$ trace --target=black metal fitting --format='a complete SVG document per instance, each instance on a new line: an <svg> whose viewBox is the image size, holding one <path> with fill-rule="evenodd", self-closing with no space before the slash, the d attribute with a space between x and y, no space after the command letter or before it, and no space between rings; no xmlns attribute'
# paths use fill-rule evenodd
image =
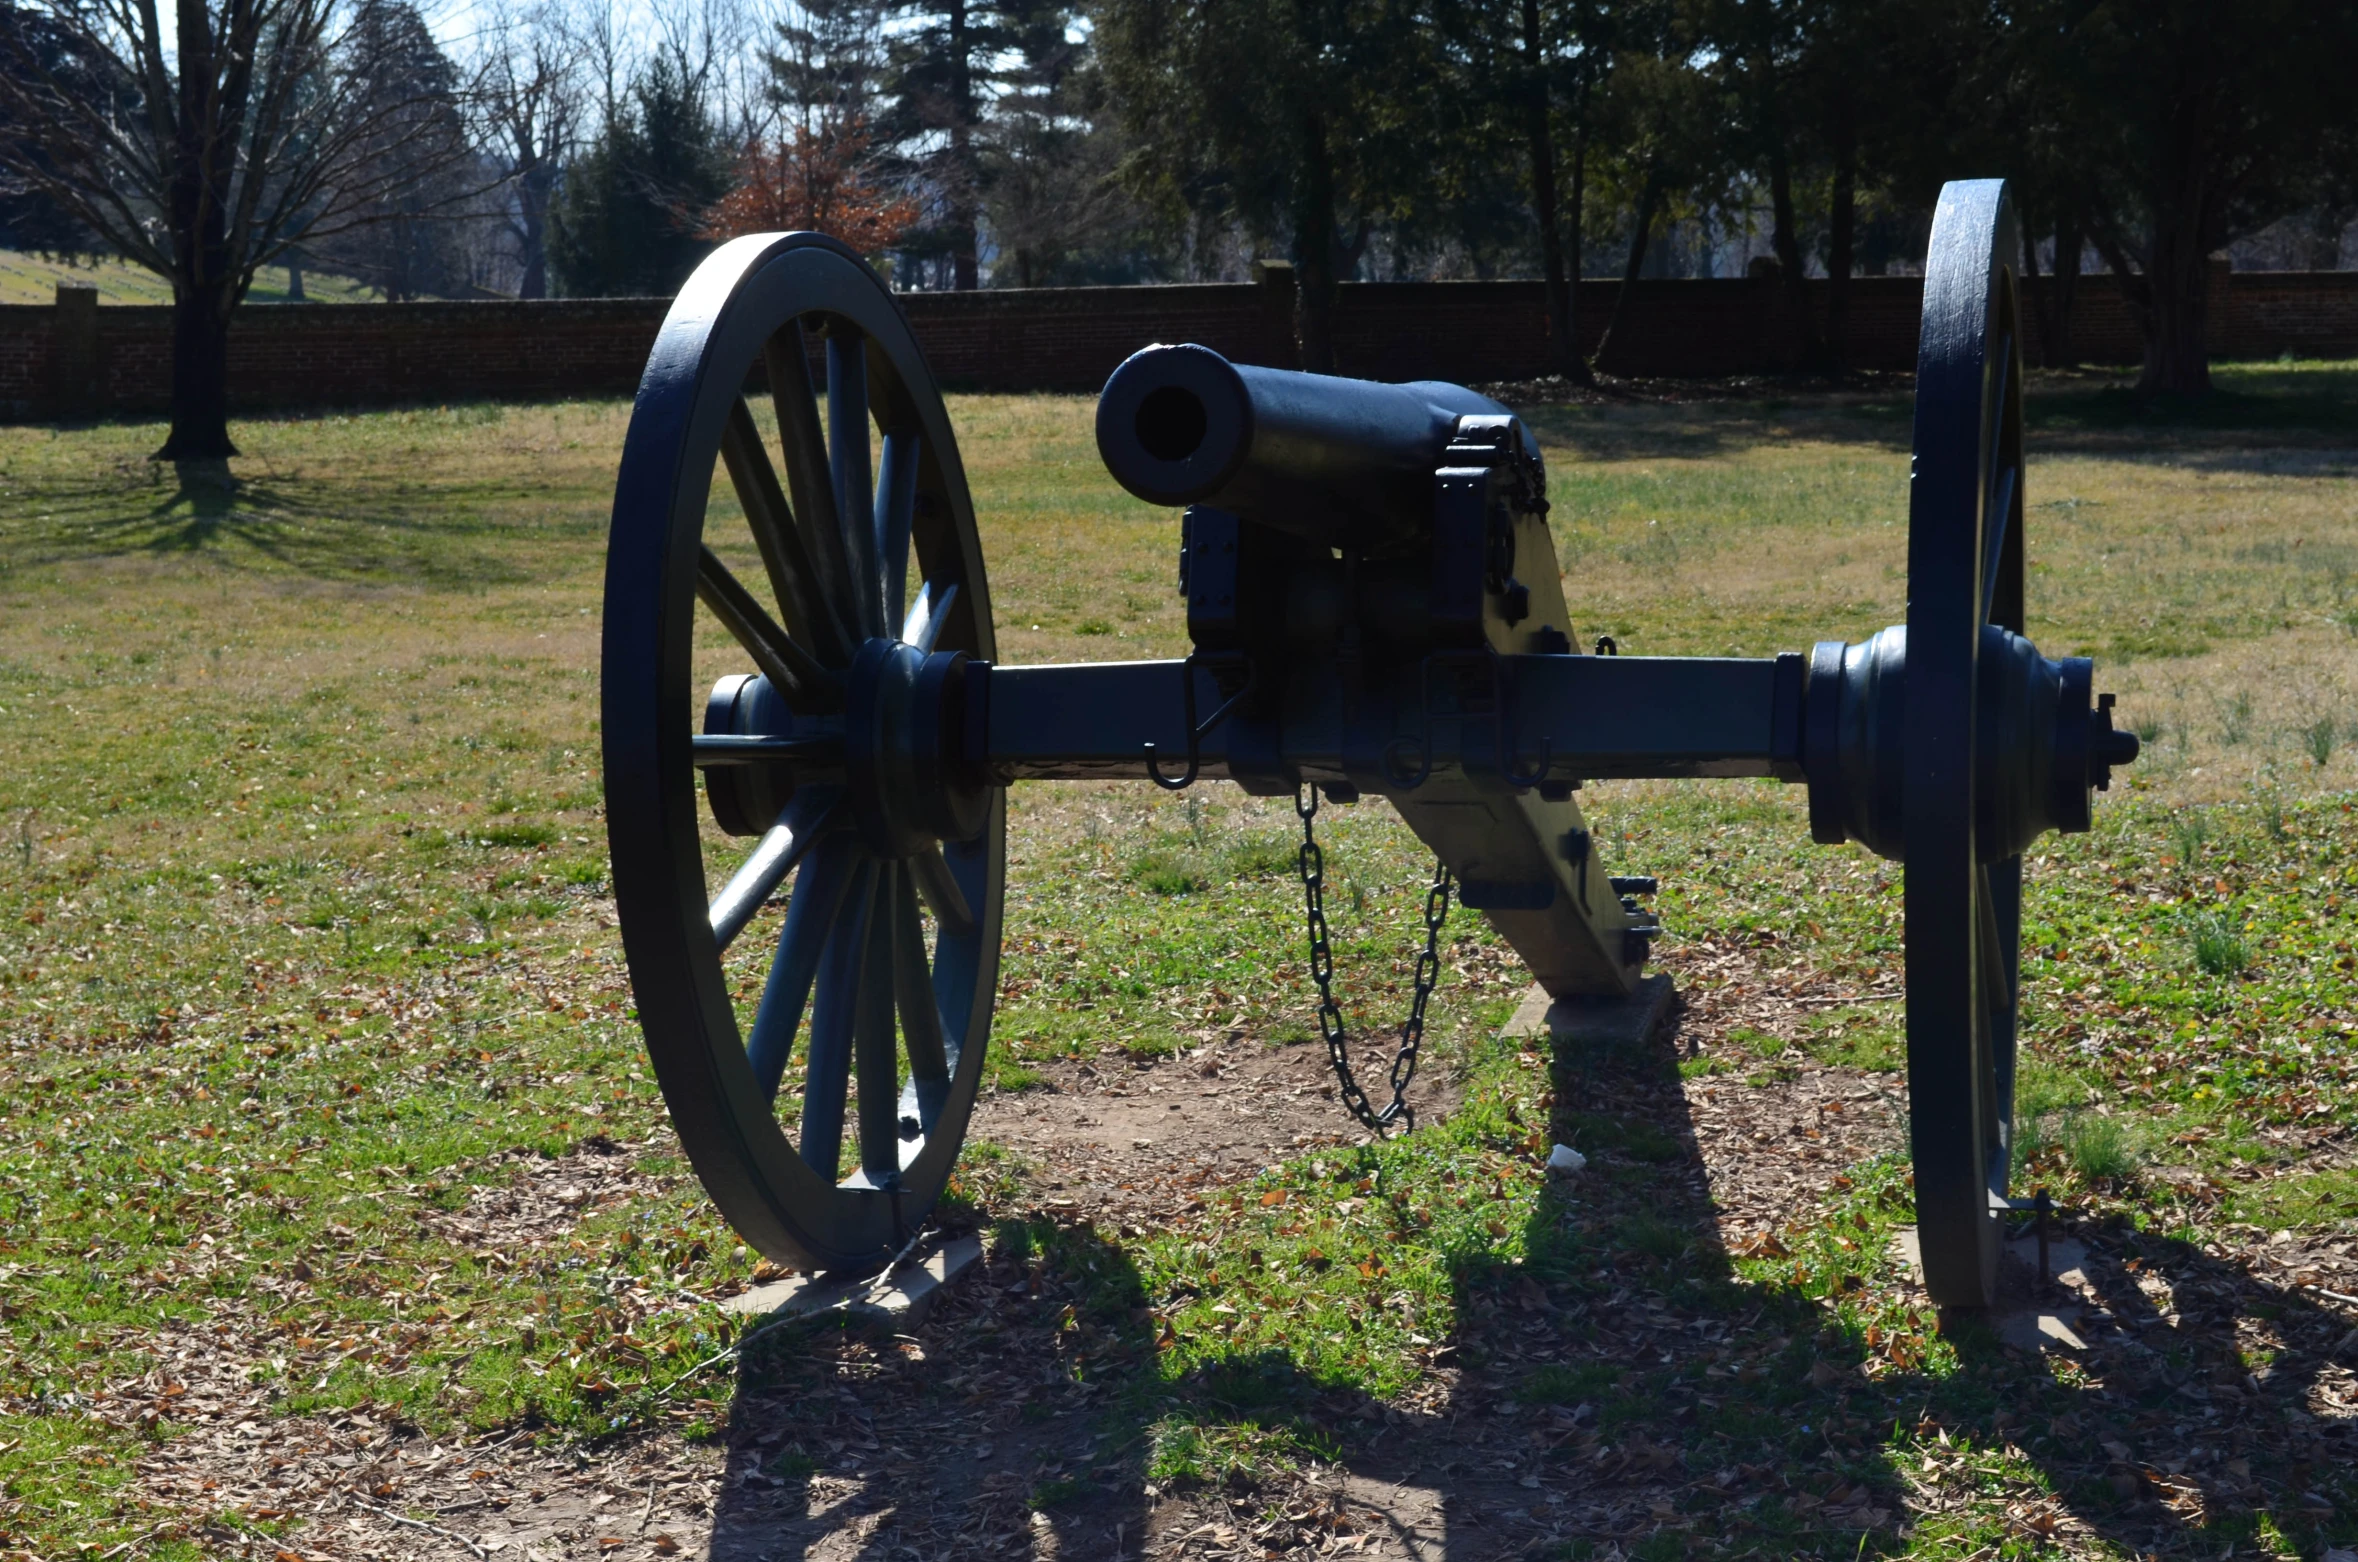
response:
<svg viewBox="0 0 2358 1562"><path fill-rule="evenodd" d="M963 651L928 653L902 642L880 638L869 640L855 657L848 682L848 708L845 719L845 774L854 820L872 852L903 858L936 842L968 840L980 832L988 817L989 789L980 766L970 756L967 692L973 665Z"/></svg>
<svg viewBox="0 0 2358 1562"><path fill-rule="evenodd" d="M1195 684L1199 666L1211 665L1215 659L1197 651L1181 663L1183 718L1187 735L1183 770L1175 777L1165 775L1153 741L1145 742L1143 756L1147 777L1163 790L1180 791L1193 784L1201 769L1201 740L1218 727L1253 689L1257 670L1250 660L1237 655L1217 659L1221 667L1233 675L1224 678L1215 670L1215 682L1226 697L1211 715L1198 723ZM1241 665L1241 676L1233 676L1234 669Z"/></svg>
<svg viewBox="0 0 2358 1562"><path fill-rule="evenodd" d="M2111 767L2136 757L2137 739L2110 726L2111 696L2091 696L2093 665L2087 658L2046 659L2027 639L1994 624L1981 626L1975 681L1975 838L1981 861L2013 857L2048 830L2079 834L2091 829L2090 791L2108 786ZM1813 839L1830 845L1853 840L1892 860L1902 859L1908 646L1905 626L1893 626L1856 645L1827 640L1813 647L1803 699L1801 744Z"/></svg>
<svg viewBox="0 0 2358 1562"><path fill-rule="evenodd" d="M746 764L711 767L705 774L705 792L716 823L728 836L756 837L767 831L795 790L795 773L784 765ZM707 736L732 736L796 732L798 720L764 676L739 673L719 678L708 696L702 729Z"/></svg>

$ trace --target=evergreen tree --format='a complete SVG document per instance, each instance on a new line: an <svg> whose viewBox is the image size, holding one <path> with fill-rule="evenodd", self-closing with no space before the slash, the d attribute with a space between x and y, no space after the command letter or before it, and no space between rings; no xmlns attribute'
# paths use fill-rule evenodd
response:
<svg viewBox="0 0 2358 1562"><path fill-rule="evenodd" d="M700 234L707 210L729 189L729 160L708 112L702 84L675 50L659 51L608 107L598 132L569 172L551 220L550 261L559 290L567 296L661 295L676 291L711 246Z"/></svg>
<svg viewBox="0 0 2358 1562"><path fill-rule="evenodd" d="M883 11L877 0L802 0L788 19L775 25L776 45L765 55L775 104L805 132L817 132L830 125L868 125L875 119L885 63L882 33Z"/></svg>
<svg viewBox="0 0 2358 1562"><path fill-rule="evenodd" d="M1104 83L1089 42L1074 26L1074 10L1062 0L1007 0L999 15L1011 45L998 94L981 133L982 206L993 254L992 285L1024 287L1147 280L1164 274L1148 215L1118 179L1123 141L1105 100Z"/></svg>
<svg viewBox="0 0 2358 1562"><path fill-rule="evenodd" d="M12 164L19 161L55 174L56 159L44 148L40 125L30 122L25 107L0 94L0 247L64 256L95 253L103 248L93 230L35 178L7 176ZM106 58L78 47L74 34L37 12L0 0L0 72L24 79L47 77L70 83L74 92L100 102L112 97L125 111L136 112L138 97L129 80Z"/></svg>
<svg viewBox="0 0 2358 1562"><path fill-rule="evenodd" d="M947 265L951 287L965 291L980 286L980 219L983 199L982 132L984 113L999 81L996 65L1015 42L999 10L975 0L920 0L891 9L883 105L875 125L880 144L896 149L899 173L919 197L926 215L898 246L912 273L923 273L929 262Z"/></svg>
<svg viewBox="0 0 2358 1562"><path fill-rule="evenodd" d="M1270 5L1234 5L1225 0L1105 0L1095 16L1110 88L1126 122L1131 148L1126 171L1137 191L1173 213L1215 214L1266 240L1290 240L1297 276L1297 334L1304 369L1334 371L1333 312L1339 280L1354 271L1378 223L1390 220L1431 177L1420 89L1433 79L1432 37L1406 0L1292 0Z"/></svg>
<svg viewBox="0 0 2358 1562"><path fill-rule="evenodd" d="M469 155L467 131L460 111L458 72L410 0L366 0L353 19L354 64L346 95L367 112L373 128L355 160L377 195L355 206L355 225L314 247L317 263L353 276L393 302L432 296L462 296L472 290L471 266L459 227L463 204L488 181ZM394 167L410 160L424 165L424 177L395 178Z"/></svg>
<svg viewBox="0 0 2358 1562"><path fill-rule="evenodd" d="M2000 45L2023 84L2014 105L2029 114L2021 159L2030 168L2066 177L2041 181L2059 232L2078 225L2118 278L2145 337L2141 391L2199 395L2210 386L2204 337L2212 253L2284 216L2351 189L2358 160L2358 120L2349 85L2358 77L2358 8L2299 0L2161 0L2132 6L2105 0L2020 0L2004 8Z"/></svg>

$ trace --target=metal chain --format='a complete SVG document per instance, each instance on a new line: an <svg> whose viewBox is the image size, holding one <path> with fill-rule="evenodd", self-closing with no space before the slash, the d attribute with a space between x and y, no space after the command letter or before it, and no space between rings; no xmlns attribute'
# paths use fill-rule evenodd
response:
<svg viewBox="0 0 2358 1562"><path fill-rule="evenodd" d="M1379 1112L1373 1108L1350 1068L1346 1027L1332 988L1333 960L1327 919L1323 907L1323 853L1315 838L1313 821L1319 805L1318 786L1308 782L1296 793L1295 806L1304 830L1297 861L1305 893L1312 975L1319 994L1318 1020L1344 1103L1356 1119L1379 1137L1385 1137L1394 1121L1403 1124L1403 1132L1414 1130L1414 1115L1404 1096L1416 1071L1428 1001L1439 977L1438 939L1448 913L1453 879L1447 865L1437 858L1424 912L1425 942L1416 965L1412 1006L1402 1025L1399 1046L1391 1070L1392 1100Z"/></svg>

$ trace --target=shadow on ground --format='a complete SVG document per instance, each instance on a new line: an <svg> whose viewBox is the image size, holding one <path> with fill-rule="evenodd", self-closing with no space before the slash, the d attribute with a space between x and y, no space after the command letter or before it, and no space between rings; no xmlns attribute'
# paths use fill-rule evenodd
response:
<svg viewBox="0 0 2358 1562"><path fill-rule="evenodd" d="M333 583L405 582L440 588L476 589L528 578L507 550L500 549L478 509L461 496L420 493L372 501L356 500L348 485L307 480L229 475L222 463L182 463L178 468L151 467L113 481L45 486L38 508L11 524L0 559L10 568L144 556L166 562L200 557L233 567L274 568Z"/></svg>
<svg viewBox="0 0 2358 1562"><path fill-rule="evenodd" d="M1906 1201L1904 1171L1890 1158L1821 1167L1825 1199L1777 1237L1751 1233L1741 1267L1721 1235L1749 1156L1810 1156L1809 1147L1771 1131L1777 1085L1718 1087L1770 1116L1699 1125L1673 1033L1638 1053L1556 1059L1554 1136L1589 1150L1589 1170L1540 1199L1517 1264L1474 1253L1454 1266L1455 1329L1420 1389L1389 1405L1303 1370L1288 1350L1242 1352L1179 1375L1164 1367L1158 1304L1123 1251L1086 1225L1003 1221L992 1258L912 1339L803 1325L775 1328L748 1348L731 1414L712 1558L1409 1556L1422 1558L1758 1556L1852 1558L1950 1540L1959 1554L2107 1544L2134 1555L2222 1557L2274 1532L2307 1549L2358 1533L2350 1421L2317 1419L2310 1398L2347 1325L2217 1253L2116 1225L2079 1229L2087 1288L2067 1315L2089 1348L2061 1366L2004 1344L1979 1321L1951 1320L1956 1366L1930 1369L1929 1307L1910 1313L1884 1238ZM1249 1473L1221 1473L1220 1446L1261 1449ZM1874 1289L1889 1326L1863 1327L1855 1304Z"/></svg>
<svg viewBox="0 0 2358 1562"><path fill-rule="evenodd" d="M2082 370L2034 374L2025 403L2025 429L2036 454L2086 453L2118 456L2144 450L2205 470L2284 472L2283 446L2328 446L2341 456L2292 468L2293 475L2347 476L2347 449L2358 436L2358 371L2224 366L2217 387L2204 398L2140 397L2113 372ZM1878 375L1853 384L1812 379L1701 383L1693 396L1647 393L1517 407L1546 444L1566 446L1588 459L1712 459L1798 438L1905 453L1912 440L1913 391L1905 376Z"/></svg>

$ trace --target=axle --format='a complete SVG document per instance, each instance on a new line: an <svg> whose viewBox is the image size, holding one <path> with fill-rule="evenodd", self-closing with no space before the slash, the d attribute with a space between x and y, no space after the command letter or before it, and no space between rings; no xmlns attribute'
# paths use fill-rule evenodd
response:
<svg viewBox="0 0 2358 1562"><path fill-rule="evenodd" d="M1110 380L1098 412L1099 443L1111 470L1135 493L1164 504L1188 499L1180 572L1194 654L1183 660L1004 668L879 635L854 658L841 702L780 698L761 677L730 679L714 694L696 750L722 827L751 834L803 784L844 785L869 848L898 859L979 828L989 788L1021 780L1230 780L1252 795L1289 796L1308 783L1338 802L1383 796L1454 871L1463 903L1485 912L1556 995L1628 991L1656 928L1592 863L1591 839L1574 794L1588 780L1761 776L1808 785L1813 837L1902 857L1907 629L1764 659L1622 657L1577 649L1546 522L1545 479L1535 442L1504 407L1455 386L1385 386L1231 365L1203 347L1162 347L1136 354ZM2014 855L2046 830L2087 830L2090 794L2137 751L2134 736L2113 731L2086 659L2047 660L2021 635L1984 625L1975 666L1977 839L1987 861Z"/></svg>
<svg viewBox="0 0 2358 1562"><path fill-rule="evenodd" d="M1405 797L1437 781L1552 789L1586 780L1711 776L1800 776L1799 718L1804 669L1799 655L1765 660L1478 654L1411 669L1397 685L1345 695L1342 670L1333 662L1296 668L1283 709L1231 716L1200 738L1201 776L1242 781L1252 791L1290 792L1297 777L1334 791ZM1196 708L1208 715L1226 698L1216 668L1182 660L979 669L984 726L964 742L994 779L1138 779L1146 746L1173 760L1187 751L1186 690L1192 679Z"/></svg>

